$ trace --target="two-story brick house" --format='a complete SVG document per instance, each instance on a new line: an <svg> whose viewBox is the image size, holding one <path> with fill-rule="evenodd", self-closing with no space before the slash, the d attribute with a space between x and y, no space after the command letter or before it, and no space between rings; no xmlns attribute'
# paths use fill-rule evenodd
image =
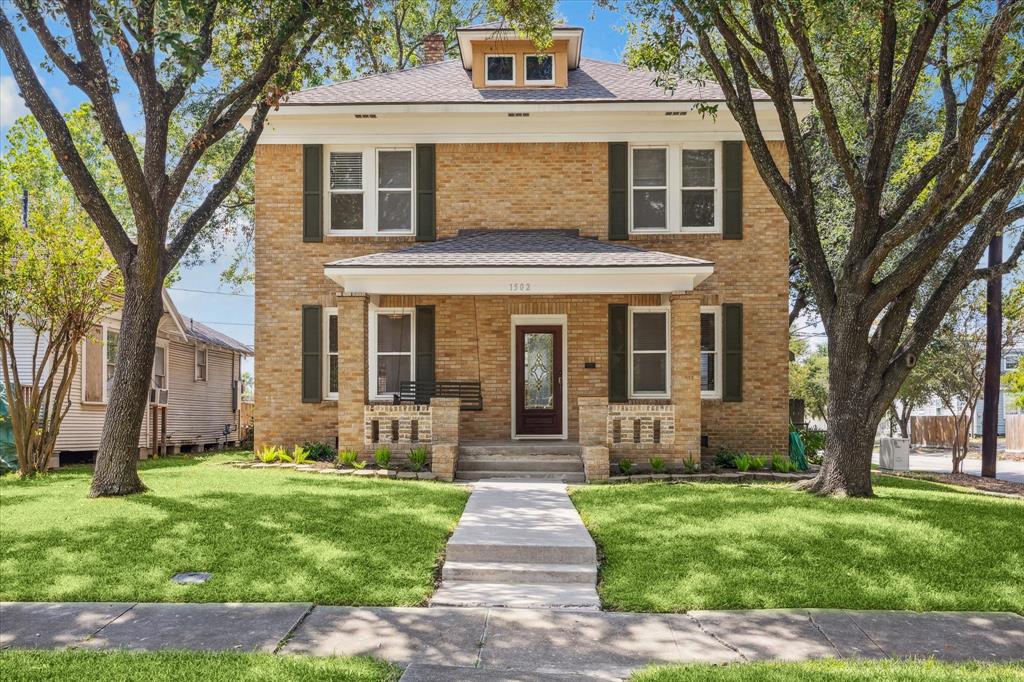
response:
<svg viewBox="0 0 1024 682"><path fill-rule="evenodd" d="M559 26L545 51L494 24L459 30L460 59L300 91L272 115L256 153L256 443L283 445L319 438L367 454L383 443L400 455L420 442L446 461L469 443L556 440L588 446L588 476L607 475L607 457L644 461L654 453L676 465L722 447L784 452L787 444L788 374L788 242L786 221L756 172L738 126L723 104L714 118L695 112L694 103L722 101L715 84L681 83L670 93L654 83L654 74L580 57L583 29ZM772 150L785 154L774 110L765 96L758 102Z"/></svg>

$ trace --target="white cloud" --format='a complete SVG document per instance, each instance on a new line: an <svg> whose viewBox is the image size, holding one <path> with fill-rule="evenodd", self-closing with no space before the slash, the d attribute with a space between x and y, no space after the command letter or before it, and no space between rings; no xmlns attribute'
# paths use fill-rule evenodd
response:
<svg viewBox="0 0 1024 682"><path fill-rule="evenodd" d="M28 109L20 95L14 77L10 75L1 75L0 80L0 129L6 129L17 119L29 113Z"/></svg>

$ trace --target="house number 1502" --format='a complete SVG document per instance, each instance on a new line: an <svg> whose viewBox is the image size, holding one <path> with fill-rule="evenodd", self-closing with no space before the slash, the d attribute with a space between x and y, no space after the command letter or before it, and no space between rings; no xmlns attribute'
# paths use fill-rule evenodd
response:
<svg viewBox="0 0 1024 682"><path fill-rule="evenodd" d="M526 292L530 291L530 283L526 282L513 282L509 284L509 288L511 292Z"/></svg>

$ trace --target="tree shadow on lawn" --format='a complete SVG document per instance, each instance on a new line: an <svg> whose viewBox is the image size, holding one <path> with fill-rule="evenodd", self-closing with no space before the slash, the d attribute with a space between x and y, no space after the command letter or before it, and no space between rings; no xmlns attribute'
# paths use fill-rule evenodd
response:
<svg viewBox="0 0 1024 682"><path fill-rule="evenodd" d="M877 477L874 499L836 499L815 497L783 486L757 485L610 486L576 491L574 498L604 555L599 590L607 605L623 610L666 611L706 608L774 608L797 607L934 610L1006 610L1024 612L1024 503L958 491L926 482Z"/></svg>
<svg viewBox="0 0 1024 682"><path fill-rule="evenodd" d="M188 491L188 479L151 476L151 492L126 498L86 501L88 518L62 518L59 512L37 524L34 519L7 519L1 564L5 578L0 593L7 600L248 601L313 601L326 604L413 605L421 603L432 593L434 566L465 503L465 493L453 488L413 482L316 479L313 475L290 472L246 472L225 468L223 476L248 475L252 490L212 489L209 481ZM175 585L169 578L180 571L210 571L214 579L202 585Z"/></svg>

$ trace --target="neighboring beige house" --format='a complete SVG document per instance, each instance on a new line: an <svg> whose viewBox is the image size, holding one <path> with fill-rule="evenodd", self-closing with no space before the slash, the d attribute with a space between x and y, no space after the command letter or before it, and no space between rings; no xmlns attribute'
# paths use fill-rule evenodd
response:
<svg viewBox="0 0 1024 682"><path fill-rule="evenodd" d="M209 447L235 444L240 440L239 427L240 371L242 357L253 354L248 346L179 313L165 290L163 295L164 313L159 329L148 404L139 439L140 457L145 458L154 452L167 453L201 451ZM56 443L57 454L52 466L91 460L98 448L117 354L120 317L116 312L98 325L84 342L70 394L71 402ZM15 349L20 367L28 367L31 363L34 334L26 329L16 330Z"/></svg>
<svg viewBox="0 0 1024 682"><path fill-rule="evenodd" d="M693 104L723 99L716 84L680 83L671 94L654 84L654 74L580 57L583 29L557 26L551 47L543 51L496 24L459 29L460 59L300 91L273 112L256 153L256 443L286 445L317 439L367 454L384 444L400 455L420 443L451 459L484 442L512 448L539 440L585 454L588 477L602 477L616 459L664 456L674 467L724 448L786 453L788 420L788 225L753 165L741 131L723 103L715 117L701 117ZM776 115L763 92L757 102L772 153L786 154Z"/></svg>

